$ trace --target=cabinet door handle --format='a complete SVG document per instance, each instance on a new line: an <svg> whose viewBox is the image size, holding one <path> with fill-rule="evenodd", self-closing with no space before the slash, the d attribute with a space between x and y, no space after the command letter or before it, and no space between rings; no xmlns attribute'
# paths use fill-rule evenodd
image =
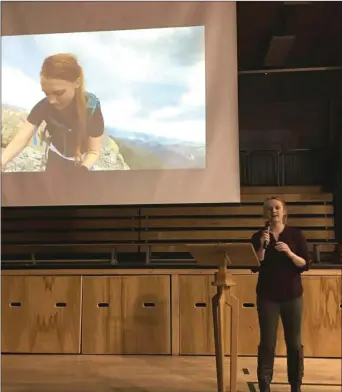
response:
<svg viewBox="0 0 342 392"><path fill-rule="evenodd" d="M21 302L14 301L10 301L12 302L9 302L9 306L12 307L21 307Z"/></svg>
<svg viewBox="0 0 342 392"><path fill-rule="evenodd" d="M250 303L246 302L247 303L243 303L242 306L244 308L254 308L255 306L255 304L254 303Z"/></svg>
<svg viewBox="0 0 342 392"><path fill-rule="evenodd" d="M105 302L101 302L97 304L97 307L100 308L107 308L109 307L109 303Z"/></svg>
<svg viewBox="0 0 342 392"><path fill-rule="evenodd" d="M55 305L56 308L64 308L68 305L64 302L57 302Z"/></svg>
<svg viewBox="0 0 342 392"><path fill-rule="evenodd" d="M155 307L155 303L151 302L144 302L143 305L143 307L148 308L150 308Z"/></svg>
<svg viewBox="0 0 342 392"><path fill-rule="evenodd" d="M208 305L204 302L198 302L194 304L195 308L204 308Z"/></svg>

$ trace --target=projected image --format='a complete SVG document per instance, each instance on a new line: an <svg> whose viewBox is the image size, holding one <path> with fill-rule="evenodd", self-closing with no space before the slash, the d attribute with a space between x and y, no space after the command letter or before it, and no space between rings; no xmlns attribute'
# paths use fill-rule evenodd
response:
<svg viewBox="0 0 342 392"><path fill-rule="evenodd" d="M2 130L1 134L2 172L36 172L54 170L87 170L97 171L120 170L153 170L205 168L206 145L205 92L205 59L204 26L103 32L96 32L2 37Z"/></svg>

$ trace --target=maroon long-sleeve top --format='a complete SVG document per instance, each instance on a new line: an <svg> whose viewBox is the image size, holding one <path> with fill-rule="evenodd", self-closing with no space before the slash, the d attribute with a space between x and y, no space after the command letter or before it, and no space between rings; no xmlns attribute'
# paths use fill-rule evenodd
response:
<svg viewBox="0 0 342 392"><path fill-rule="evenodd" d="M271 232L270 235L270 242L265 252L264 260L260 262L260 267L252 270L259 273L257 287L257 295L261 298L277 302L291 300L300 297L303 293L303 289L301 277L301 273L308 270L310 266L309 253L306 239L300 229L288 226L285 226L284 230L280 233L278 241L286 243L292 251L298 256L303 258L306 262L305 266L301 267L296 266L293 262L284 252L280 252L275 249L276 241ZM260 238L264 229L255 233L252 237L251 241L255 250L258 251L260 248Z"/></svg>

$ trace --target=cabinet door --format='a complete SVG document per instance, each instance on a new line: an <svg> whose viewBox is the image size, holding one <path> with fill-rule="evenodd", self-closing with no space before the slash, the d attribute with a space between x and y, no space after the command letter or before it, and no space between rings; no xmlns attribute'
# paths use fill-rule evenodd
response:
<svg viewBox="0 0 342 392"><path fill-rule="evenodd" d="M81 277L20 276L2 276L2 302L2 352L9 353L80 353L81 307Z"/></svg>
<svg viewBox="0 0 342 392"><path fill-rule="evenodd" d="M180 329L179 333L180 337L180 355L214 355L215 351L213 329L212 306L212 298L216 292L216 288L212 286L213 276L209 275L181 275L179 279L179 305ZM225 332L226 339L225 344L226 350L229 343L228 339L229 333L228 327ZM228 318L228 312L224 315Z"/></svg>
<svg viewBox="0 0 342 392"><path fill-rule="evenodd" d="M83 291L83 315L82 350L84 354L171 354L170 306L170 276L117 276L115 277L85 277Z"/></svg>
<svg viewBox="0 0 342 392"><path fill-rule="evenodd" d="M214 345L212 311L212 298L216 292L216 288L212 286L213 276L187 275L181 275L180 281L180 354L187 355L215 355ZM232 289L232 294L238 298L239 302L239 340L238 351L239 355L256 355L259 335L258 322L255 301L256 303L256 293L255 293L257 277L248 275L239 275L233 277L236 284ZM226 319L225 342L225 352L229 355L230 345L230 320L231 314L230 309L227 304L225 315Z"/></svg>
<svg viewBox="0 0 342 392"><path fill-rule="evenodd" d="M341 276L308 276L303 278L304 296L303 341L305 355L309 357L331 357L340 358L342 354L341 349L341 301Z"/></svg>
<svg viewBox="0 0 342 392"><path fill-rule="evenodd" d="M233 295L237 297L239 301L239 338L238 351L239 355L249 356L253 356L257 355L257 349L259 341L259 328L256 301L256 291L257 275L235 275L234 280L236 284L232 289Z"/></svg>
<svg viewBox="0 0 342 392"><path fill-rule="evenodd" d="M329 357L340 358L342 353L341 350L341 301L341 276L303 276L304 300L304 309L302 331L302 338L304 349L305 357ZM282 325L278 337L278 342L277 355L286 355L286 348Z"/></svg>

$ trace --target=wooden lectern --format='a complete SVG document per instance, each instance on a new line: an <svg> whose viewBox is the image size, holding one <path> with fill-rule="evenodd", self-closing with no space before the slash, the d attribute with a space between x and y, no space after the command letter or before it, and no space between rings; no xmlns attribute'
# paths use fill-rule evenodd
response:
<svg viewBox="0 0 342 392"><path fill-rule="evenodd" d="M239 300L231 294L231 288L236 285L234 281L231 273L226 270L230 267L251 267L259 266L260 263L253 247L250 243L229 243L227 244L192 244L186 245L189 251L199 265L217 267L218 271L215 275L213 284L217 289L217 293L212 299L213 320L214 332L217 379L218 392L227 392L225 386L224 357L225 357L224 348L224 334L226 323L224 315L225 306L228 305L231 309L230 348L230 392L237 392L237 386L238 333L239 315Z"/></svg>

